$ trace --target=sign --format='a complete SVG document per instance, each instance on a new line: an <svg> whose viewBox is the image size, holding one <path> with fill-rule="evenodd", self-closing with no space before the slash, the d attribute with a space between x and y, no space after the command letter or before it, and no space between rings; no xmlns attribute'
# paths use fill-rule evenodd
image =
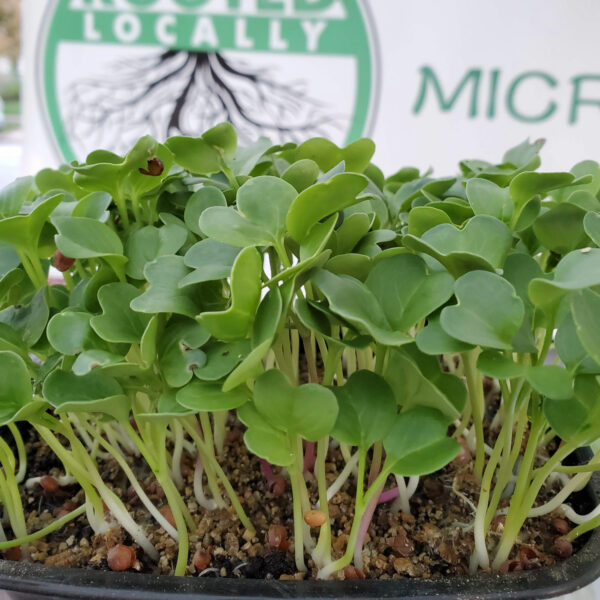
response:
<svg viewBox="0 0 600 600"><path fill-rule="evenodd" d="M454 172L460 158L499 160L504 150L527 138L548 138L543 165L562 169L583 158L599 159L600 77L595 25L600 17L600 4L589 0L478 1L400 0L45 0L24 0L25 38L26 166L32 167L83 158L90 151L100 147L123 153L144 133L162 140L170 135L198 135L216 123L227 119L236 126L242 144L265 134L275 142L298 141L321 135L343 144L365 135L375 138L378 149L374 160L388 172L406 164L436 168L436 173Z"/></svg>

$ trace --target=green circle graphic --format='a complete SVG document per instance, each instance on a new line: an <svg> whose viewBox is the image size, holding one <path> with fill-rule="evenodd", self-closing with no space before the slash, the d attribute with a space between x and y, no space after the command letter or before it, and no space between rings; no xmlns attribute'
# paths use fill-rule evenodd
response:
<svg viewBox="0 0 600 600"><path fill-rule="evenodd" d="M61 44L72 42L98 45L111 44L155 46L164 50L166 45L157 39L156 19L168 19L172 34L177 36L175 42L167 47L171 50L192 51L239 51L233 33L235 21L243 17L247 28L255 33L253 47L243 52L272 52L329 57L336 56L350 56L355 58L355 85L353 106L345 143L356 139L368 132L375 111L376 93L377 56L374 32L366 5L366 0L294 0L290 3L279 0L256 0L255 14L239 13L240 0L227 0L224 4L230 9L227 14L210 12L211 0L171 0L173 11L152 9L157 0L54 0L49 6L44 20L45 30L40 37L38 49L39 80L49 127L58 150L65 160L72 160L76 157L61 115L59 93L57 87L58 52ZM219 32L218 46L190 46L199 19L209 20L212 27ZM286 34L287 48L276 50L269 46L270 41L266 31L275 18L279 23L280 31ZM320 34L317 48L308 48L306 28L318 24L321 12L326 25ZM84 35L85 19L92 19L96 39L86 40Z"/></svg>

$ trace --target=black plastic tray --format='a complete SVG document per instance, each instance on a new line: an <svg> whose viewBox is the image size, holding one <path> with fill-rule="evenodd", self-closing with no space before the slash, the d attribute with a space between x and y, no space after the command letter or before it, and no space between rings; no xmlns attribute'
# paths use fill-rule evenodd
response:
<svg viewBox="0 0 600 600"><path fill-rule="evenodd" d="M600 576L600 529L595 529L574 556L549 567L500 575L482 573L467 577L460 576L433 580L416 579L343 581L291 581L158 576L130 573L116 573L83 569L52 567L44 565L0 560L0 588L8 591L14 600L32 600L36 598L68 599L169 600L190 600L280 598L309 599L328 598L401 598L409 600L420 600L425 598L475 600L543 599L570 593L587 585ZM589 510L600 502L600 474L595 474L587 487L579 495L577 504L584 510ZM587 452L581 451L581 459L589 457Z"/></svg>

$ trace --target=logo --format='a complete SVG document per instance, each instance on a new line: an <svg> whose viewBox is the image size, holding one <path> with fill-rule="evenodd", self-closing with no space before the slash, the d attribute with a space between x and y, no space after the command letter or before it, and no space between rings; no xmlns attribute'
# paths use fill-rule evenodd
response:
<svg viewBox="0 0 600 600"><path fill-rule="evenodd" d="M161 140L173 135L197 136L217 122L228 120L236 127L241 144L248 143L263 135L278 143L323 136L342 144L368 133L376 106L376 51L373 30L364 0L55 0L50 2L39 44L39 80L49 125L60 154L67 160L81 159L98 146L123 154L141 136L147 133Z"/></svg>

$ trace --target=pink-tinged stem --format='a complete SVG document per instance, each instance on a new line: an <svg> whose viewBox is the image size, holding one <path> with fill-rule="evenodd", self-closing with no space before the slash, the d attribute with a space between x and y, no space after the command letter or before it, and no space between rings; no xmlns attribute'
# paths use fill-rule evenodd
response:
<svg viewBox="0 0 600 600"><path fill-rule="evenodd" d="M309 471L313 469L316 461L315 446L316 446L315 442L311 442L305 441L305 451L304 456L303 471L305 472Z"/></svg>
<svg viewBox="0 0 600 600"><path fill-rule="evenodd" d="M271 464L266 460L261 458L260 461L261 472L266 479L270 488L272 486L275 480L275 475L272 468Z"/></svg>
<svg viewBox="0 0 600 600"><path fill-rule="evenodd" d="M363 568L362 551L365 538L369 528L376 507L381 494L375 494L364 512L361 522L355 546L354 555L354 566L362 571Z"/></svg>
<svg viewBox="0 0 600 600"><path fill-rule="evenodd" d="M399 490L397 486L391 489L381 493L378 500L378 504L385 503L393 500L399 496Z"/></svg>

